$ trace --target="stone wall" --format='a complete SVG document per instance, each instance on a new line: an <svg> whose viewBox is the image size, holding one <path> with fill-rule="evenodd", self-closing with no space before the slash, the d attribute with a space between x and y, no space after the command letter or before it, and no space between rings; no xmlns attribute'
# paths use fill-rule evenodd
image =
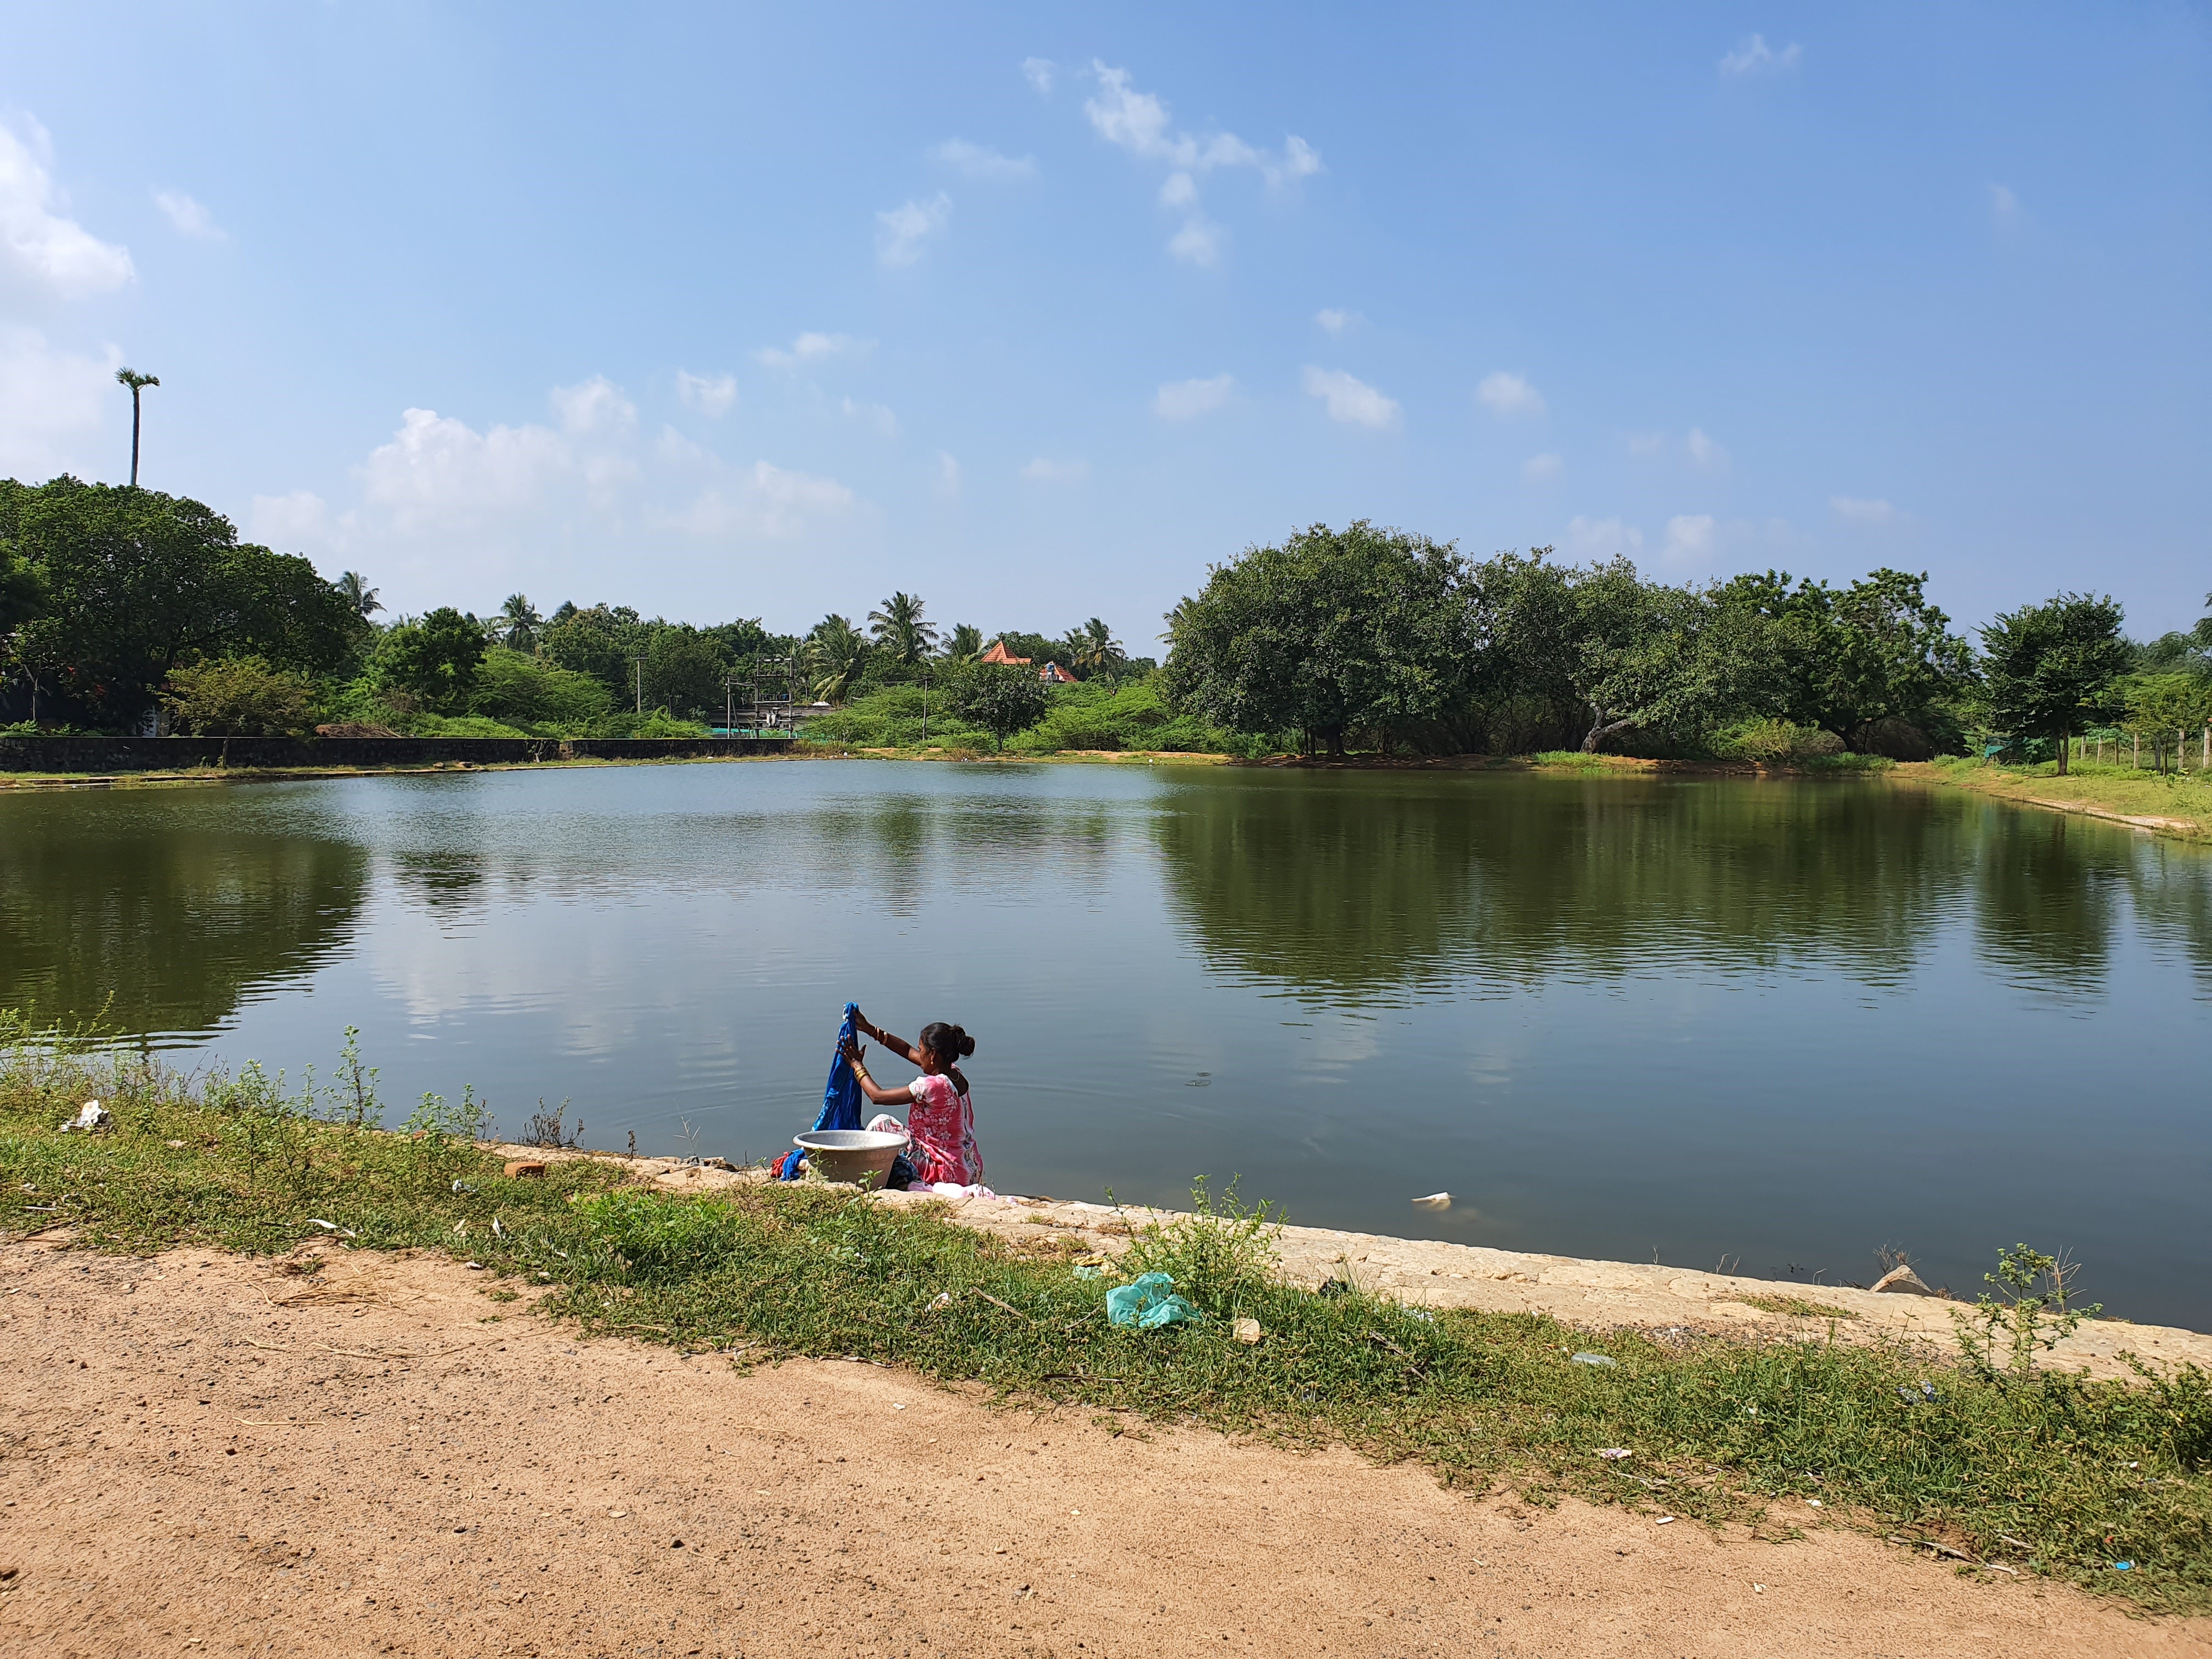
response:
<svg viewBox="0 0 2212 1659"><path fill-rule="evenodd" d="M771 738L710 738L575 739L472 738L314 738L26 736L0 736L0 772L100 774L211 768L279 769L323 768L404 769L458 763L495 765L590 758L637 760L779 754L787 750L788 739Z"/></svg>

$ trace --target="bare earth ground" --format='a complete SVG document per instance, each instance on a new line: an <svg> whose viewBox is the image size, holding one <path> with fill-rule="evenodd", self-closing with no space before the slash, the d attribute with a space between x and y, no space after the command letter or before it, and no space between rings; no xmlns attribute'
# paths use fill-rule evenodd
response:
<svg viewBox="0 0 2212 1659"><path fill-rule="evenodd" d="M835 1655L2173 1655L2212 1653L2212 1621L2135 1620L2059 1584L1957 1571L1869 1538L1821 1528L1782 1544L1573 1504L1549 1512L1448 1493L1417 1468L1374 1468L1344 1453L1304 1457L1200 1431L1117 1436L1082 1413L1005 1410L871 1364L803 1362L742 1374L726 1360L598 1340L484 1297L485 1279L447 1261L334 1254L318 1279L285 1277L279 1264L197 1250L130 1260L27 1243L0 1249L0 1650L11 1654Z"/></svg>

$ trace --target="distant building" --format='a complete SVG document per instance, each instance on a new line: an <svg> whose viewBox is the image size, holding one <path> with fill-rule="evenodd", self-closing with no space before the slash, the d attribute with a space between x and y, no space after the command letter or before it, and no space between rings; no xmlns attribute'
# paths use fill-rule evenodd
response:
<svg viewBox="0 0 2212 1659"><path fill-rule="evenodd" d="M980 662L1000 665L1019 666L1032 665L1034 659L1011 655L1002 639L995 641L979 659ZM1039 678L1045 683L1065 684L1076 683L1076 676L1056 663L1048 661L1037 670Z"/></svg>

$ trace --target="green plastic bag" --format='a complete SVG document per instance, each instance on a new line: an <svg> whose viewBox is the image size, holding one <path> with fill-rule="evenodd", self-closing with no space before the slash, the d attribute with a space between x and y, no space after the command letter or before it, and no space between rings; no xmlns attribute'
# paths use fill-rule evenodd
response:
<svg viewBox="0 0 2212 1659"><path fill-rule="evenodd" d="M1143 1274L1127 1285L1109 1289L1106 1297L1109 1324L1146 1329L1157 1329L1176 1322L1203 1320L1204 1313L1173 1291L1173 1279L1167 1273L1154 1272Z"/></svg>

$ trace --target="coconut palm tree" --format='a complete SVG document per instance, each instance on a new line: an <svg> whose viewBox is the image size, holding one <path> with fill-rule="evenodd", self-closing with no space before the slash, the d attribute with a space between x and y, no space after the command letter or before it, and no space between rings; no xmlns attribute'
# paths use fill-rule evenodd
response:
<svg viewBox="0 0 2212 1659"><path fill-rule="evenodd" d="M160 386L159 377L140 374L126 367L116 370L115 380L131 389L133 400L133 422L130 483L131 487L137 488L140 451L141 394L143 388Z"/></svg>
<svg viewBox="0 0 2212 1659"><path fill-rule="evenodd" d="M495 639L513 650L527 653L534 651L545 621L525 595L517 592L509 595L492 621L491 631Z"/></svg>
<svg viewBox="0 0 2212 1659"><path fill-rule="evenodd" d="M908 664L917 662L936 643L937 629L922 620L926 605L917 597L896 591L870 613L870 634L877 645L890 653L895 661Z"/></svg>
<svg viewBox="0 0 2212 1659"><path fill-rule="evenodd" d="M942 654L948 662L957 664L971 663L981 655L985 645L979 629L972 624L962 623L955 626L944 640Z"/></svg>
<svg viewBox="0 0 2212 1659"><path fill-rule="evenodd" d="M374 612L384 609L378 596L379 590L367 586L364 578L357 572L348 571L342 574L332 586L364 621Z"/></svg>
<svg viewBox="0 0 2212 1659"><path fill-rule="evenodd" d="M823 701L836 702L843 701L865 665L870 650L869 641L842 614L830 613L811 630L805 643L808 674L812 678L812 695Z"/></svg>
<svg viewBox="0 0 2212 1659"><path fill-rule="evenodd" d="M1072 665L1089 674L1110 669L1127 661L1127 653L1101 619L1095 617L1081 628L1071 631L1068 641L1073 658Z"/></svg>

